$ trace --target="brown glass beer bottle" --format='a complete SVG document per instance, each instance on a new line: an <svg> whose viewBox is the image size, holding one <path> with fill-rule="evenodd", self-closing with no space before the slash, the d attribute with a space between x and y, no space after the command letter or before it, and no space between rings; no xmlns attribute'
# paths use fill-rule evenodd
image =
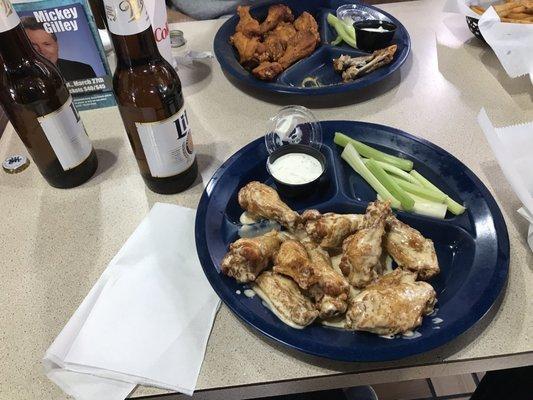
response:
<svg viewBox="0 0 533 400"><path fill-rule="evenodd" d="M73 103L72 98L58 69L34 50L21 24L18 16L8 0L0 0L0 101L8 117L41 173L51 186L62 188L68 188L77 186L88 180L95 172L98 164L95 152Z"/></svg>
<svg viewBox="0 0 533 400"><path fill-rule="evenodd" d="M117 65L113 79L113 87L123 121L142 176L147 186L154 192L168 194L183 191L193 183L197 175L198 170L189 123L181 88L181 83L175 70L159 53L147 12L142 0L104 0L107 23L117 57Z"/></svg>

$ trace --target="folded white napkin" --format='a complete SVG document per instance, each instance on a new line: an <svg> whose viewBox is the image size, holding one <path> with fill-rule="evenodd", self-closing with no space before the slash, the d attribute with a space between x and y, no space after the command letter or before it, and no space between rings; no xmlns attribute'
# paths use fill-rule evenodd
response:
<svg viewBox="0 0 533 400"><path fill-rule="evenodd" d="M79 400L122 400L139 384L154 386L192 395L203 359L208 338L220 301L205 278L197 256L194 235L195 210L168 204L157 203L114 258L46 353L43 362L48 377L69 394Z"/></svg>
<svg viewBox="0 0 533 400"><path fill-rule="evenodd" d="M529 73L533 83L533 45L533 24L524 24L501 22L499 17L491 4L502 2L494 0L447 0L444 7L444 11L461 14L478 19L478 27L485 40L493 50L501 63L506 72L512 79ZM479 5L487 10L480 16L469 8L470 5Z"/></svg>
<svg viewBox="0 0 533 400"><path fill-rule="evenodd" d="M488 141L505 176L522 203L524 207L517 211L530 222L528 237L529 246L533 251L533 134L533 122L525 124L517 125L501 128L495 128L490 121L485 110L483 108L478 115L478 121Z"/></svg>

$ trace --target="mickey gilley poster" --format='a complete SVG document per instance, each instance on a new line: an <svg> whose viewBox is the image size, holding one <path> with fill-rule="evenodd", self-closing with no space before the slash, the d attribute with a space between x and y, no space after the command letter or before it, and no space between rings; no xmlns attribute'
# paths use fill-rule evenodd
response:
<svg viewBox="0 0 533 400"><path fill-rule="evenodd" d="M80 110L110 106L115 104L112 92L110 73L105 57L103 48L88 3L84 0L28 0L24 1L14 0L12 2L21 19L22 24L29 39L35 49L58 68L67 82L67 86L72 94L76 106Z"/></svg>

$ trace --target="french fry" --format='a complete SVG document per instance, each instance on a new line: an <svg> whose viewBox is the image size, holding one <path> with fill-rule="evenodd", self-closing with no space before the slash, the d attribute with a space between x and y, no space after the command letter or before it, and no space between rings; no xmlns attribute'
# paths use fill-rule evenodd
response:
<svg viewBox="0 0 533 400"><path fill-rule="evenodd" d="M470 6L471 9L475 12L480 15L484 13L485 11L486 10L482 7L478 6Z"/></svg>
<svg viewBox="0 0 533 400"><path fill-rule="evenodd" d="M501 21L504 22L511 23L528 24L532 24L533 22L531 21L522 20L516 19L505 18L501 18Z"/></svg>
<svg viewBox="0 0 533 400"><path fill-rule="evenodd" d="M527 20L530 16L531 17L529 14L523 13L509 13L507 16L508 18L515 19Z"/></svg>
<svg viewBox="0 0 533 400"><path fill-rule="evenodd" d="M492 7L497 11L498 15L500 12L507 11L511 10L521 5L516 2L509 2L511 3L492 5Z"/></svg>

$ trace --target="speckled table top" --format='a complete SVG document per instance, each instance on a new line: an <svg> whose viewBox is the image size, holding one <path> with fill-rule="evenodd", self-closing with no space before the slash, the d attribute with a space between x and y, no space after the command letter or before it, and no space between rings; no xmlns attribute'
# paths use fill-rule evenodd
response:
<svg viewBox="0 0 533 400"><path fill-rule="evenodd" d="M240 386L246 388L268 383L337 376L350 377L349 383L362 383L356 378L371 370L382 377L366 375L368 382L412 379L422 374L445 375L464 372L468 368L480 370L503 367L497 360L505 360L508 366L533 362L533 306L528 294L533 293L533 255L526 245L527 224L516 212L520 204L504 177L475 119L480 109L485 106L491 119L500 126L533 120L532 86L527 78L509 79L490 48L473 38L462 16L441 13L443 0L427 0L381 5L405 24L412 38L412 54L400 71L385 82L345 99L309 103L310 99L289 99L247 94L228 82L216 61L197 64L193 70L185 67L180 69L202 176L190 190L179 195L163 196L152 193L143 185L116 107L83 112L82 118L97 150L100 166L96 176L82 187L60 191L47 186L33 164L23 173L15 175L0 174L1 268L0 305L0 399L61 399L67 397L44 376L40 361L45 351L83 299L108 263L157 200L195 208L205 184L213 172L228 156L253 139L263 135L266 121L282 105L299 102L312 108L319 119L343 119L360 120L390 125L432 141L455 155L477 174L493 194L501 208L508 226L511 245L510 275L505 295L488 317L461 338L432 352L393 363L367 364L337 363L314 359L291 352L262 338L244 326L223 305L216 319L198 382L198 390ZM221 20L178 24L194 50L212 50L212 40ZM0 141L0 159L17 152L27 152L9 125ZM133 396L165 393L158 389L138 388ZM461 367L461 362L482 361L477 366Z"/></svg>

